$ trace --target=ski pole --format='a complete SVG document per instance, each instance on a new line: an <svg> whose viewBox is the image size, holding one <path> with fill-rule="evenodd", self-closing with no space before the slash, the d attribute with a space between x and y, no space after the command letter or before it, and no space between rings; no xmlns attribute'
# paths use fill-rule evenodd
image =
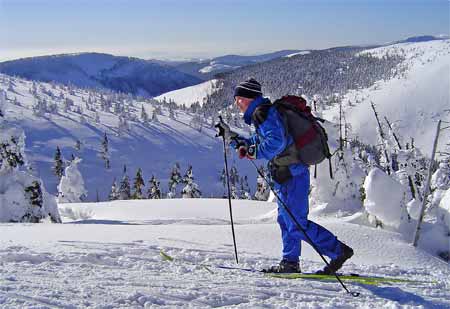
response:
<svg viewBox="0 0 450 309"><path fill-rule="evenodd" d="M308 242L320 256L327 266L329 267L330 265L328 261L325 258L320 252L317 247L309 236L306 232L301 226L296 219L291 211L285 203L279 196L270 183L266 178L262 172L258 169L255 163L251 160L250 160L260 176L261 176L268 185L276 197L288 214L291 219L292 219L296 226L305 236ZM350 292L346 286L335 272L334 271L334 275L346 292L351 295L355 297L357 297L361 294L358 292Z"/></svg>
<svg viewBox="0 0 450 309"><path fill-rule="evenodd" d="M230 182L229 177L228 166L226 150L226 143L225 136L224 132L220 132L219 135L221 135L223 140L223 147L224 157L226 176L227 180L228 196L229 208L231 225L233 241L235 254L236 263L238 264L238 256L236 243L233 218L232 212L231 197ZM221 122L223 121L221 116L219 116L219 118Z"/></svg>

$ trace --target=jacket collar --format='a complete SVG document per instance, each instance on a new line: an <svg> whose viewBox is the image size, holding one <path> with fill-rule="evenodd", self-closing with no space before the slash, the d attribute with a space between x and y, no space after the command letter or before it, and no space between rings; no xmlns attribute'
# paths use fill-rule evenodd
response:
<svg viewBox="0 0 450 309"><path fill-rule="evenodd" d="M269 99L262 97L264 96L259 96L252 101L244 114L244 120L247 125L251 125L252 120L252 116L256 108L261 104L269 102Z"/></svg>

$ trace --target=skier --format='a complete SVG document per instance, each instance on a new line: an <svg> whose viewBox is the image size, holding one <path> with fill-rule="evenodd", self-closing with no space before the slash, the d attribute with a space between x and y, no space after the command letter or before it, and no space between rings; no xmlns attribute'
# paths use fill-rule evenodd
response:
<svg viewBox="0 0 450 309"><path fill-rule="evenodd" d="M263 97L260 84L253 78L241 83L235 88L234 101L243 115L245 123L249 125L254 124L257 133L247 139L240 136L230 130L229 126L222 122L218 124L228 138L231 146L236 149L240 159L245 158L252 160L257 159L268 159L271 176L275 181L274 189L316 246L321 254L328 256L331 260L328 266L316 273L321 274L334 274L353 254L353 249L340 241L331 232L314 222L308 220L309 206L308 198L310 183L309 167L302 163L297 163L280 166L273 163L274 159L293 143L293 138L286 131L284 123L279 112L268 98ZM301 272L299 264L299 258L301 254L301 240L307 241L306 237L296 226L278 200L278 216L277 220L280 226L283 245L282 258L279 264L263 270L264 272L284 273Z"/></svg>

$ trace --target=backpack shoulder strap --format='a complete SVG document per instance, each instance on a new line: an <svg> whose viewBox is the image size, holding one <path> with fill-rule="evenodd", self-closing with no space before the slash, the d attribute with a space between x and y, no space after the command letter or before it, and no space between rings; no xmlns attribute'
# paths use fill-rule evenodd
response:
<svg viewBox="0 0 450 309"><path fill-rule="evenodd" d="M266 120L270 109L273 105L274 104L269 103L266 103L262 104L257 107L256 108L252 115L252 120L255 126L257 127L263 123Z"/></svg>

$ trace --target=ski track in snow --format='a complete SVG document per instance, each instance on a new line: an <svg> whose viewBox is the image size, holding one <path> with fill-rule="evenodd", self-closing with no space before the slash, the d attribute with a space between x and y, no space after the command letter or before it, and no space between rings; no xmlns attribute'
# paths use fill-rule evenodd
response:
<svg viewBox="0 0 450 309"><path fill-rule="evenodd" d="M205 308L222 307L245 308L398 308L402 307L445 308L450 307L450 271L447 264L404 242L399 234L349 223L337 218L315 218L319 222L331 230L355 249L355 255L342 271L370 275L405 278L422 283L398 283L375 286L347 283L349 290L362 293L358 298L347 295L336 281L328 282L266 278L263 274L217 268L213 265L235 266L229 225L220 221L226 212L226 200L192 200L132 201L118 201L113 203L63 204L59 206L90 209L91 217L78 221L67 221L63 224L0 224L0 304L0 308L137 308L141 307L184 308ZM240 267L258 269L278 262L280 247L279 231L273 212L274 204L235 200L236 230ZM303 247L302 270L309 272L322 268L324 264L308 245ZM176 222L156 225L151 224L152 220L171 215ZM160 255L161 249L175 258L174 262L164 261ZM202 220L195 221L183 220L189 214ZM212 275L201 264L210 265ZM111 224L107 217L122 224ZM273 214L269 222L264 213ZM135 216L143 216L140 222Z"/></svg>
<svg viewBox="0 0 450 309"><path fill-rule="evenodd" d="M176 307L202 308L236 306L242 308L294 308L298 307L319 308L325 307L330 308L367 307L371 308L394 307L401 305L420 305L426 308L443 308L450 305L448 287L449 282L427 273L435 270L425 268L414 271L392 267L388 265L373 267L359 267L352 265L346 271L394 275L437 283L411 284L397 283L391 286L372 287L355 284L347 284L351 290L361 292L361 297L355 298L344 293L336 282L321 282L301 280L286 280L265 278L262 274L212 268L215 274L210 274L200 266L192 263L208 260L208 264L231 265L229 252L193 250L187 250L173 247L165 248L166 252L176 257L176 262L163 261L159 255L160 247L139 241L126 243L60 242L55 245L59 252L37 252L25 247L7 247L0 252L0 259L3 265L0 275L0 306L5 307L74 308L79 307L113 308L120 307L145 307L160 306L169 308ZM262 262L275 262L251 254L241 253L241 267L251 267ZM318 262L303 261L303 267L316 268L320 266Z"/></svg>

